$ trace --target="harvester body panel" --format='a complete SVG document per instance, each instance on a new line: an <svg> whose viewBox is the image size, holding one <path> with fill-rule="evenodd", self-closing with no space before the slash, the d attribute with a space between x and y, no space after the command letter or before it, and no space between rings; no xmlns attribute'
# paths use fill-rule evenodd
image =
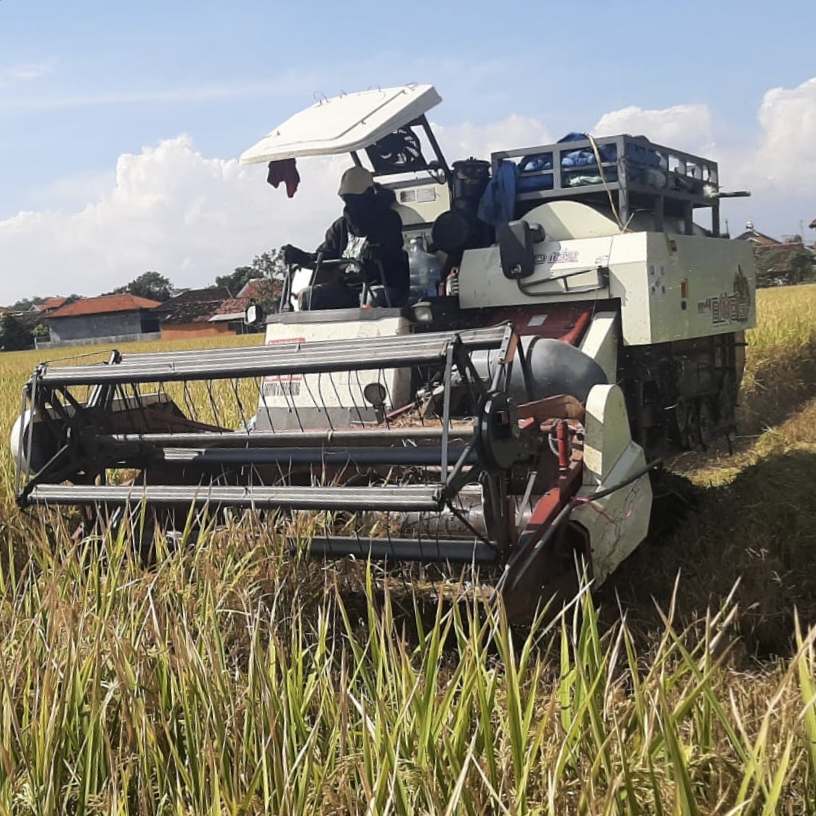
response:
<svg viewBox="0 0 816 816"><path fill-rule="evenodd" d="M464 308L482 308L494 306L531 306L541 304L616 299L621 305L622 341L627 345L648 345L743 331L756 325L756 297L751 244L717 238L649 232L633 232L601 237L542 242L535 247L536 261L534 273L520 282L503 276L497 246L465 252L459 274L460 305Z"/></svg>
<svg viewBox="0 0 816 816"><path fill-rule="evenodd" d="M320 372L303 374L299 372L269 375L263 378L255 428L259 430L286 430L305 427L343 427L358 423L376 421L376 408L365 397L365 389L379 383L383 390L383 405L392 410L409 402L411 385L410 371L406 368L347 371L344 376L332 376L329 383L326 375ZM319 313L286 313L272 318L266 325L265 340L266 346L301 348L306 342L361 340L409 335L411 327L409 321L396 310L388 315L388 310L378 309L349 314ZM313 315L321 315L321 321L308 320Z"/></svg>

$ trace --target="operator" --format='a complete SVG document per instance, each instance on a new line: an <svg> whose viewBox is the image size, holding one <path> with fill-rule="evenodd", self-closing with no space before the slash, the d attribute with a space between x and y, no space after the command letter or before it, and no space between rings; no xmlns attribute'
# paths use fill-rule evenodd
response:
<svg viewBox="0 0 816 816"><path fill-rule="evenodd" d="M346 259L359 261L361 278L369 285L369 304L379 306L402 306L407 303L410 286L408 256L404 250L401 219L392 206L396 199L392 191L375 183L371 172L358 165L343 172L338 193L345 205L342 216L333 222L326 233L324 241L313 254L290 245L282 247L284 262L318 270L311 285L299 294L301 310L316 310L356 307L360 305L360 294L351 286L341 265L321 266L321 261Z"/></svg>

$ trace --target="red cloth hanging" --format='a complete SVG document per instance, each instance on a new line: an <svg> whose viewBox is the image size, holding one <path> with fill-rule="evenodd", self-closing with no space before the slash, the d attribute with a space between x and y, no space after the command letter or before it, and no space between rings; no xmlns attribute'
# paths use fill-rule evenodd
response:
<svg viewBox="0 0 816 816"><path fill-rule="evenodd" d="M296 167L296 160L292 158L275 161L271 161L268 166L269 170L268 173L267 182L277 189L280 183L285 183L288 198L292 198L297 190L300 181L300 177Z"/></svg>

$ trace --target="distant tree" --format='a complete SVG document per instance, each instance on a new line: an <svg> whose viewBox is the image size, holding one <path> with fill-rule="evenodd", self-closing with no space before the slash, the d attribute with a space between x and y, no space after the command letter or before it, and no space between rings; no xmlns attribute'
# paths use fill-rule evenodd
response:
<svg viewBox="0 0 816 816"><path fill-rule="evenodd" d="M235 297L248 281L259 277L258 272L253 266L242 266L237 268L230 274L215 277L215 286L227 289L231 297Z"/></svg>
<svg viewBox="0 0 816 816"><path fill-rule="evenodd" d="M776 246L757 248L755 255L757 274L757 285L761 287L797 284L814 278L814 255L802 245L800 241L799 246L780 245Z"/></svg>
<svg viewBox="0 0 816 816"><path fill-rule="evenodd" d="M816 260L811 252L805 249L796 252L792 258L790 263L792 274L798 282L812 281L816 275L816 268L814 264Z"/></svg>
<svg viewBox="0 0 816 816"><path fill-rule="evenodd" d="M252 294L255 302L261 305L267 313L277 312L279 309L282 290L282 285L279 280L264 279L255 286Z"/></svg>
<svg viewBox="0 0 816 816"><path fill-rule="evenodd" d="M271 280L281 280L285 273L281 250L278 249L262 253L254 257L250 265L237 267L231 274L215 277L215 286L226 288L234 298L250 280L265 278Z"/></svg>
<svg viewBox="0 0 816 816"><path fill-rule="evenodd" d="M170 280L156 271L147 271L124 286L115 288L111 294L131 294L138 297L164 302L172 296L174 288Z"/></svg>
<svg viewBox="0 0 816 816"><path fill-rule="evenodd" d="M33 297L21 299L7 308L11 311L16 312L28 311L34 306L43 303L50 298L45 297Z"/></svg>
<svg viewBox="0 0 816 816"><path fill-rule="evenodd" d="M32 331L25 326L20 320L11 313L7 312L0 315L0 348L6 351L22 350L32 348L34 344L34 339Z"/></svg>
<svg viewBox="0 0 816 816"><path fill-rule="evenodd" d="M286 269L281 248L256 255L252 262L251 266L258 271L257 277L265 277L274 280L282 280L286 274Z"/></svg>

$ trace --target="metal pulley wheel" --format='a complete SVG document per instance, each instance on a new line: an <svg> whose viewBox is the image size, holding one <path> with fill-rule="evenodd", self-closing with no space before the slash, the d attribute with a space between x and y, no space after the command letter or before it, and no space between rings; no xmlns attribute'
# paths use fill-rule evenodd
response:
<svg viewBox="0 0 816 816"><path fill-rule="evenodd" d="M686 434L687 443L691 448L701 444L699 422L699 416L696 405L692 402L689 407L686 425Z"/></svg>
<svg viewBox="0 0 816 816"><path fill-rule="evenodd" d="M675 420L678 428L681 433L684 432L687 424L689 415L688 404L685 398L681 396L677 400L675 407Z"/></svg>
<svg viewBox="0 0 816 816"><path fill-rule="evenodd" d="M719 419L721 423L727 423L733 420L734 412L736 401L733 380L729 374L725 374L722 381L718 398Z"/></svg>
<svg viewBox="0 0 816 816"><path fill-rule="evenodd" d="M484 396L481 401L478 421L479 437L479 447L482 459L488 468L494 470L508 470L520 456L522 448L515 404L505 392L493 392Z"/></svg>
<svg viewBox="0 0 816 816"><path fill-rule="evenodd" d="M712 402L709 398L703 397L699 400L698 417L698 430L700 443L705 450L711 445L716 436L716 424Z"/></svg>

